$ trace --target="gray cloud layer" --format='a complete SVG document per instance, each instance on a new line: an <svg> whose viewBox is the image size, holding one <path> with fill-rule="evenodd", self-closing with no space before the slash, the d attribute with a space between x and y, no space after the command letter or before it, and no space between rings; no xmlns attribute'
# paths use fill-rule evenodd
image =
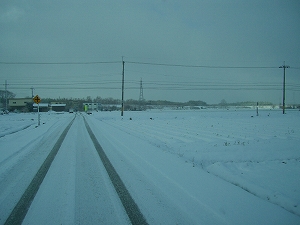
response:
<svg viewBox="0 0 300 225"><path fill-rule="evenodd" d="M287 70L287 99L292 103L300 98L300 81L299 77L300 57L300 1L144 1L98 1L94 0L84 1L49 1L25 0L21 1L1 1L0 6L0 62L105 62L118 61L120 63L83 65L32 65L0 64L0 76L2 81L8 80L10 90L21 97L31 94L29 87L33 86L42 97L77 97L96 96L120 98L122 64L121 59L124 55L125 65L126 89L125 98L139 99L139 81L142 77L144 84L144 98L149 99L164 99L177 101L200 100L215 104L225 98L228 102L235 101L272 101L277 104L281 101L282 69L226 68L198 68L161 66L134 64L129 62L140 62L231 67L279 67L284 61L292 67Z"/></svg>

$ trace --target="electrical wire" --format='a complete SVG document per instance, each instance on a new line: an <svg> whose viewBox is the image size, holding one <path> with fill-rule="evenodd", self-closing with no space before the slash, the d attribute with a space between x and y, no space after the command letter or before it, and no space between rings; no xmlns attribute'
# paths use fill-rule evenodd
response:
<svg viewBox="0 0 300 225"><path fill-rule="evenodd" d="M142 62L126 61L126 63L136 64L147 65L160 66L177 67L195 68L213 68L230 69L275 69L279 68L278 66L274 67L270 67L260 66L261 67L256 66L250 67L252 66L216 66L198 65L193 65L175 64L155 63L143 62Z"/></svg>
<svg viewBox="0 0 300 225"><path fill-rule="evenodd" d="M177 64L157 63L146 62L130 61L124 61L124 63L145 65L160 66L176 67L197 68L209 68L230 69L275 69L280 68L277 66L271 66L273 67L267 66L218 66L198 65L193 65ZM80 65L99 64L107 64L122 63L122 61L94 61L92 62L0 62L0 64L15 65ZM292 67L290 68L296 69L300 69L300 68L296 67Z"/></svg>
<svg viewBox="0 0 300 225"><path fill-rule="evenodd" d="M0 62L0 64L15 65L80 65L97 64L109 64L120 63L120 61L106 61L102 62L98 61L99 62Z"/></svg>
<svg viewBox="0 0 300 225"><path fill-rule="evenodd" d="M282 90L282 85L274 83L273 84L243 83L213 83L209 82L205 83L198 82L198 83L187 82L183 83L167 83L149 82L145 82L143 88L146 90L183 90L187 91L200 90ZM106 89L120 89L121 82L113 81L107 82L95 82L69 83L42 83L34 84L35 89L55 89L59 90L70 89ZM22 90L28 89L29 84L23 84L18 83L14 84L10 84L10 89L24 89ZM125 89L139 89L138 82L133 81L131 82L125 82ZM287 90L300 91L300 85L294 84L286 84Z"/></svg>
<svg viewBox="0 0 300 225"><path fill-rule="evenodd" d="M272 83L254 83L210 82L180 82L158 81L149 81L147 82L143 81L143 90L159 90L166 91L170 90L181 91L194 91L209 90L207 91L223 90L227 91L234 90L265 91L273 91L282 90L282 84ZM65 89L80 90L87 90L91 89L96 90L100 89L107 90L120 90L121 81L112 80L100 81L94 81L95 76L101 76L101 74L93 75L93 80L83 82L79 80L71 82L68 77L65 81L60 79L60 82L53 82L50 78L49 82L43 80L43 82L32 82L28 81L28 78L22 82L10 83L10 89L28 90L28 86L34 86L35 89L46 89L61 90ZM131 61L127 61L124 63L130 64L173 67L194 68L225 69L278 69L278 66L219 66L197 65L173 64ZM95 61L91 62L0 62L3 65L82 65L105 64L114 64L121 63L124 61ZM131 80L125 80L125 89L139 89L139 81ZM300 91L300 85L296 84L286 84L286 89L293 91ZM116 75L116 73L111 73L109 74L102 74L102 76ZM292 69L300 69L300 67L289 67ZM130 71L134 73L139 71ZM77 79L81 77L73 77ZM141 73L148 73L146 72L138 72Z"/></svg>

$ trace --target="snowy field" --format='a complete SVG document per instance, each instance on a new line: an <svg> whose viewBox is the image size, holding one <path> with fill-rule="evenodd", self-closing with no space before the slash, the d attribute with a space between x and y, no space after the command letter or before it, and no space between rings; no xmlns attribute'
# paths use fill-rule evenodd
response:
<svg viewBox="0 0 300 225"><path fill-rule="evenodd" d="M101 145L146 218L149 224L295 224L300 224L300 111L287 111L284 116L280 110L261 110L258 117L254 110L214 110L206 109L193 111L184 110L170 111L124 112L124 116L120 117L120 112L96 112L91 115L84 115ZM16 114L0 115L0 224L4 223L6 218L26 184L17 186L6 176L31 177L27 174L12 174L12 169L29 157L35 147L43 143L46 149L51 147L66 125L74 118L75 114L41 113L41 126L37 127L37 114ZM39 191L24 221L25 224L38 224L46 215L40 216L43 208L41 202L50 201L50 197L41 198L43 192L50 192L51 187L42 187L43 191ZM68 211L61 217L47 213L50 220L56 218L56 223L69 224L77 223L91 224L87 218L84 223L83 217L74 214L76 201L70 195L61 204L67 203ZM74 125L74 135L65 143L72 147L79 139L75 130L85 130L84 126L78 113L78 122ZM35 171L47 154L46 150L30 161L32 165L28 171ZM15 199L11 199L10 188L18 189ZM70 183L64 187L64 191L76 192ZM59 167L67 169L67 165L54 163L58 174ZM117 223L113 220L108 220L106 224ZM120 215L119 222L127 217ZM74 162L70 167L75 167L76 156ZM115 210L120 214L122 208ZM111 208L116 208L113 202ZM59 182L65 182L62 178Z"/></svg>

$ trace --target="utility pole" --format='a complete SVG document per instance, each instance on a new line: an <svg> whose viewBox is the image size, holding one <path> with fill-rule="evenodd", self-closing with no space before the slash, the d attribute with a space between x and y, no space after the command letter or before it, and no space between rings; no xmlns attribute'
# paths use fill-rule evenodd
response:
<svg viewBox="0 0 300 225"><path fill-rule="evenodd" d="M290 66L285 65L285 61L284 60L284 64L278 68L283 68L284 73L283 80L283 102L282 106L283 110L283 114L285 114L285 72L286 68L290 68Z"/></svg>
<svg viewBox="0 0 300 225"><path fill-rule="evenodd" d="M34 97L34 93L33 92L34 88L32 87L30 88L32 93L32 99Z"/></svg>
<svg viewBox="0 0 300 225"><path fill-rule="evenodd" d="M5 112L7 112L8 108L8 100L7 97L8 99L7 86L7 80L5 80Z"/></svg>
<svg viewBox="0 0 300 225"><path fill-rule="evenodd" d="M121 112L121 116L123 116L124 110L124 65L125 63L123 59L123 55L122 58L122 69L123 67L122 72L122 101Z"/></svg>

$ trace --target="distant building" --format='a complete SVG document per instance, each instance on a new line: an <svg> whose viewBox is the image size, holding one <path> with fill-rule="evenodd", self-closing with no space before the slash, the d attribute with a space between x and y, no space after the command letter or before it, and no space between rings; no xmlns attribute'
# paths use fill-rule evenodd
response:
<svg viewBox="0 0 300 225"><path fill-rule="evenodd" d="M51 102L49 105L50 110L53 111L58 112L62 112L66 111L66 105L65 103L57 102Z"/></svg>
<svg viewBox="0 0 300 225"><path fill-rule="evenodd" d="M39 111L42 112L54 111L57 112L62 112L66 111L66 104L64 103L40 103L38 104L34 103L33 106L33 111L36 112L38 111L38 105L39 107Z"/></svg>
<svg viewBox="0 0 300 225"><path fill-rule="evenodd" d="M48 112L49 110L49 104L47 103L40 103L38 104L34 103L33 106L33 111L36 112L38 111L38 107L39 107L39 111L42 112Z"/></svg>
<svg viewBox="0 0 300 225"><path fill-rule="evenodd" d="M101 110L101 103L83 103L84 112L85 111L96 111Z"/></svg>
<svg viewBox="0 0 300 225"><path fill-rule="evenodd" d="M19 111L25 112L32 111L33 103L33 99L31 98L16 98L12 99L9 99L8 103L8 107L10 111L18 110Z"/></svg>

